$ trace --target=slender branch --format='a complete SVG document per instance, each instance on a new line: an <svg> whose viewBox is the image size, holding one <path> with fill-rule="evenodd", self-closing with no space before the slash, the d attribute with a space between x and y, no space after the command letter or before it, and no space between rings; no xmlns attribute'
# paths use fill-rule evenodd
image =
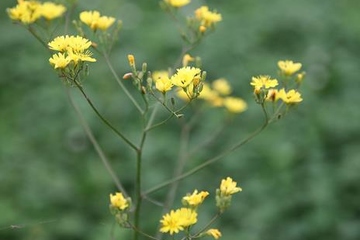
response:
<svg viewBox="0 0 360 240"><path fill-rule="evenodd" d="M103 164L113 180L118 190L122 192L125 197L127 197L128 196L126 192L119 179L113 170L113 169L110 164L102 149L95 138L91 130L79 108L73 99L68 89L69 88L66 88L66 92L71 105L74 109L83 128L86 134L90 141L93 145Z"/></svg>
<svg viewBox="0 0 360 240"><path fill-rule="evenodd" d="M267 120L261 127L256 130L246 138L243 140L237 143L225 151L216 156L211 158L207 160L203 163L181 175L177 177L164 182L146 191L145 194L148 194L154 192L167 186L172 183L180 180L192 175L205 167L215 162L233 152L251 140L265 129L268 124Z"/></svg>
<svg viewBox="0 0 360 240"><path fill-rule="evenodd" d="M105 52L103 55L108 66L115 79L132 103L133 103L140 113L143 114L144 112L144 111L140 106L138 103L127 89L121 80L119 76L118 76L111 63L109 57Z"/></svg>
<svg viewBox="0 0 360 240"><path fill-rule="evenodd" d="M75 83L78 88L89 104L99 118L110 128L124 141L132 148L136 151L138 150L137 146L136 146L120 132L107 120L102 116L89 98L86 94L83 89L76 80L72 81Z"/></svg>

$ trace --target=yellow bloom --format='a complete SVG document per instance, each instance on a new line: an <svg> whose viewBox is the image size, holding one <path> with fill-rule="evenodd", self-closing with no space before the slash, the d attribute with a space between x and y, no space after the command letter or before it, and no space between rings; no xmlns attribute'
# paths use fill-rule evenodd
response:
<svg viewBox="0 0 360 240"><path fill-rule="evenodd" d="M167 214L165 214L160 222L161 224L162 222L162 227L160 228L160 232L166 233L168 232L172 235L184 229L183 224L182 226L182 221L179 215L178 211L171 210L171 212Z"/></svg>
<svg viewBox="0 0 360 240"><path fill-rule="evenodd" d="M173 234L178 232L184 230L184 228L192 225L196 223L197 221L197 213L191 209L187 208L183 208L179 209L175 210L177 211L171 210L170 213L165 214L160 222L162 225L160 229L160 232Z"/></svg>
<svg viewBox="0 0 360 240"><path fill-rule="evenodd" d="M36 1L35 1L18 0L18 4L13 8L11 8L7 9L7 12L10 18L13 20L19 21L25 24L30 24L34 22L40 18L41 16L41 12L39 11L41 4L40 2Z"/></svg>
<svg viewBox="0 0 360 240"><path fill-rule="evenodd" d="M158 79L165 78L169 79L169 75L168 71L163 71L163 70L161 71L156 71L152 72L152 79L156 82Z"/></svg>
<svg viewBox="0 0 360 240"><path fill-rule="evenodd" d="M56 70L57 68L62 69L66 67L70 63L71 59L67 56L64 55L66 54L58 53L59 54L54 54L49 60L49 62L53 65Z"/></svg>
<svg viewBox="0 0 360 240"><path fill-rule="evenodd" d="M219 107L223 106L223 99L219 94L216 90L215 92L212 88L211 90L210 86L206 83L204 83L203 86L203 88L199 96L200 99L204 99L205 100L213 106L215 107Z"/></svg>
<svg viewBox="0 0 360 240"><path fill-rule="evenodd" d="M121 210L124 210L129 207L129 203L127 199L126 200L121 192L118 192L114 194L116 195L110 194L110 205L115 208L117 208Z"/></svg>
<svg viewBox="0 0 360 240"><path fill-rule="evenodd" d="M128 56L127 54L128 61L130 66L134 68L135 68L135 59L134 55L130 54Z"/></svg>
<svg viewBox="0 0 360 240"><path fill-rule="evenodd" d="M182 63L183 67L189 66L188 65L188 63L193 61L196 59L190 56L192 55L186 54L185 54L182 60Z"/></svg>
<svg viewBox="0 0 360 240"><path fill-rule="evenodd" d="M240 113L246 110L247 109L247 105L245 101L243 99L234 97L227 97L223 100L223 104L228 111L232 113Z"/></svg>
<svg viewBox="0 0 360 240"><path fill-rule="evenodd" d="M177 69L177 73L172 76L171 79L170 79L173 85L185 88L191 84L194 80L195 78L199 79L200 77L201 70L198 68L191 67L187 66L188 67L183 67L179 69Z"/></svg>
<svg viewBox="0 0 360 240"><path fill-rule="evenodd" d="M283 74L287 76L289 76L293 74L301 69L302 65L301 63L293 63L295 62L288 60L284 60L286 61L278 61L278 66Z"/></svg>
<svg viewBox="0 0 360 240"><path fill-rule="evenodd" d="M201 25L201 26L208 27L212 26L216 23L222 20L222 18L221 14L214 12L209 11L209 9L207 6L203 6L195 10L195 17L200 21Z"/></svg>
<svg viewBox="0 0 360 240"><path fill-rule="evenodd" d="M237 183L236 182L231 179L233 178L227 177L226 179L222 179L221 183L220 188L221 195L226 196L228 196L243 190L239 187L236 187Z"/></svg>
<svg viewBox="0 0 360 240"><path fill-rule="evenodd" d="M252 77L252 83L251 81L250 85L254 86L255 91L259 91L261 88L265 88L266 89L274 87L278 85L278 81L275 79L271 79L270 76L265 75L261 75L257 77Z"/></svg>
<svg viewBox="0 0 360 240"><path fill-rule="evenodd" d="M194 192L190 195L189 193L188 195L183 197L183 202L190 206L195 207L196 207L201 204L204 200L209 194L207 191L202 191L198 193L198 190L194 190Z"/></svg>
<svg viewBox="0 0 360 240"><path fill-rule="evenodd" d="M171 89L173 85L169 78L160 78L155 81L155 86L157 90L163 93L164 93L171 90Z"/></svg>
<svg viewBox="0 0 360 240"><path fill-rule="evenodd" d="M98 29L105 30L106 30L115 22L115 18L111 17L103 16L102 17L98 11L82 11L79 16L81 21L90 27L94 31Z"/></svg>
<svg viewBox="0 0 360 240"><path fill-rule="evenodd" d="M178 7L182 7L190 3L192 1L190 0L164 0L165 2L173 7L180 8Z"/></svg>
<svg viewBox="0 0 360 240"><path fill-rule="evenodd" d="M61 16L66 10L66 9L63 5L57 4L55 4L51 2L44 2L40 7L40 12L43 17L48 20L52 20L53 19Z"/></svg>
<svg viewBox="0 0 360 240"><path fill-rule="evenodd" d="M67 36L61 36L57 37L52 41L48 44L49 48L52 50L63 52L68 50L70 48L72 51L77 52L82 52L89 48L92 44L89 40L79 36L71 36L65 35Z"/></svg>
<svg viewBox="0 0 360 240"><path fill-rule="evenodd" d="M206 231L206 234L211 236L215 238L213 239L218 239L222 236L221 232L217 229L210 229Z"/></svg>
<svg viewBox="0 0 360 240"><path fill-rule="evenodd" d="M89 51L81 52L76 52L69 49L68 52L69 57L76 65L79 61L83 62L87 61L88 62L96 62L96 59L91 57L92 55L93 54Z"/></svg>
<svg viewBox="0 0 360 240"><path fill-rule="evenodd" d="M225 78L222 78L215 80L212 84L213 89L218 92L222 95L228 95L230 94L232 90L231 87L228 82Z"/></svg>
<svg viewBox="0 0 360 240"><path fill-rule="evenodd" d="M286 92L284 88L280 90L279 90L278 94L280 99L285 103L288 104L295 104L301 102L303 100L300 93L293 89L289 90L291 91Z"/></svg>

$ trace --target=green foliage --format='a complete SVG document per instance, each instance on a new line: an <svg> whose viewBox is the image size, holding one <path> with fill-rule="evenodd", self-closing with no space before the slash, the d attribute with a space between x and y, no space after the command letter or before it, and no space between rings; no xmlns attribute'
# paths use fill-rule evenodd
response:
<svg viewBox="0 0 360 240"><path fill-rule="evenodd" d="M274 239L299 240L331 239L355 240L360 238L360 173L359 128L360 110L356 103L359 99L358 58L360 52L359 3L354 1L241 1L211 2L224 17L216 32L193 52L201 56L209 80L224 76L230 80L236 94L249 101L249 110L233 120L221 137L221 141L205 149L201 149L189 165L196 165L242 136L246 136L262 122L261 110L252 102L251 76L271 72L274 76L278 59L292 59L303 63L307 73L303 89L304 102L287 118L271 126L252 142L224 159L181 182L178 197L194 189L214 189L209 198L215 197L215 188L222 177L232 176L244 190L232 199L232 205L217 224L223 233L222 239L270 240ZM90 240L111 239L112 232L119 239L127 239L130 235L129 231L116 228L108 211L109 193L115 190L113 183L85 135L67 98L61 82L48 64L48 54L24 29L12 24L3 13L0 17L2 22L0 70L2 76L0 80L0 214L0 239L86 239ZM123 20L123 29L120 33L120 39L111 55L119 73L128 72L126 55L133 52L139 62L146 61L151 69L162 69L174 62L179 54L181 41L178 33L168 18L158 7L156 1L114 1L80 2L78 7L82 10L102 9L104 13ZM140 123L134 120L134 112L104 65L100 63L92 69L91 76L85 83L94 102L119 129L126 125L125 133L133 139ZM149 135L149 142L155 142L145 149L144 176L146 189L170 178L174 164L173 146L179 142L180 131L175 128L182 122L174 119L164 128L156 130ZM123 144L99 121L83 99L77 96L89 123L114 168L131 192L135 168L131 150ZM190 147L199 144L198 140L216 127L222 112L215 111L203 117L191 134ZM144 217L148 218L146 231L152 232L161 217L156 209L150 208ZM13 6L15 1L4 0L4 8ZM163 190L152 195L159 200L165 194ZM215 200L203 206L211 211Z"/></svg>

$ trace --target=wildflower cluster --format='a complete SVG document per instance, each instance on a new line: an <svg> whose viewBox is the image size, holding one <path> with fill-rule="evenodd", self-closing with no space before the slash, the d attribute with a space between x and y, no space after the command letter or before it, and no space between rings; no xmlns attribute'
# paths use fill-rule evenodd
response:
<svg viewBox="0 0 360 240"><path fill-rule="evenodd" d="M30 0L31 1L25 0L18 0L18 4L15 7L7 9L8 14L11 19L22 23L27 25L33 23L39 19L43 17L47 20L51 20L58 17L62 16L66 9L62 4L56 4L52 2L46 2L42 3L38 1Z"/></svg>
<svg viewBox="0 0 360 240"><path fill-rule="evenodd" d="M178 233L183 230L188 240L189 239L201 237L207 235L211 236L217 239L221 236L221 232L217 229L205 229L196 234L192 235L191 234L190 228L197 223L198 219L198 208L209 194L210 193L206 191L202 191L194 190L193 194L188 194L182 198L183 207L175 210L171 210L170 212L165 214L160 221L161 225L160 232L167 233L171 235ZM220 188L216 190L216 205L219 209L219 213L216 217L223 213L226 208L230 206L231 195L242 190L238 187L235 187L237 183L233 181L230 177L227 178L222 180L221 183Z"/></svg>
<svg viewBox="0 0 360 240"><path fill-rule="evenodd" d="M281 79L280 84L277 79L274 79L267 75L261 75L256 77L252 77L251 85L253 85L256 102L263 106L267 102L271 102L273 105L273 109L276 109L275 113L279 115L277 117L281 115L280 111L283 104L284 104L288 107L298 104L302 101L301 93L297 90L301 84L305 74L304 72L300 73L296 73L302 68L302 63L295 63L289 60L284 61L278 61L279 75ZM275 108L275 105L280 102L279 108ZM282 87L276 89L281 83Z"/></svg>
<svg viewBox="0 0 360 240"><path fill-rule="evenodd" d="M52 41L48 43L49 49L59 52L53 55L48 61L53 65L55 69L64 69L68 67L71 62L73 67L77 67L76 66L83 62L96 62L96 59L91 57L93 53L88 50L91 46L92 42L80 36L72 36L66 35L57 37Z"/></svg>

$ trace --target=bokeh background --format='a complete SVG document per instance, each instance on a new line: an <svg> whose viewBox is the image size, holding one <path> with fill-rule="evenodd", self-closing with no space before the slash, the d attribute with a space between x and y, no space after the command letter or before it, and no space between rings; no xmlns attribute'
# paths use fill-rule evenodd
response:
<svg viewBox="0 0 360 240"><path fill-rule="evenodd" d="M234 118L216 143L200 151L195 159L190 159L187 169L219 151L238 139L246 136L262 123L261 111L253 101L250 82L251 76L262 74L276 75L276 63L280 58L302 62L307 75L302 90L304 101L298 108L284 119L272 125L253 141L222 160L182 182L178 191L176 206L180 205L180 197L196 188L208 190L213 196L221 178L231 176L243 187L243 192L235 196L231 207L214 226L221 229L224 240L242 239L247 240L316 240L325 239L360 240L360 93L359 69L360 65L360 2L355 0L331 0L323 1L301 0L205 1L195 0L182 11L189 16L196 7L206 3L223 14L223 19L216 31L191 53L202 57L203 68L207 70L209 81L223 76L231 82L235 95L242 97L250 104L248 111ZM74 111L70 105L61 82L48 64L48 52L23 28L11 23L4 10L17 4L15 0L3 0L1 4L0 69L0 240L30 239L45 240L82 239L93 240L112 239L128 239L128 231L116 228L108 209L109 194L117 189L84 133ZM133 53L139 63L146 61L151 69L165 69L176 60L181 49L181 40L179 34L168 16L160 10L156 0L125 0L87 1L79 0L77 11L98 9L105 15L113 16L124 21L119 40L111 56L120 76L127 71L126 54ZM136 113L108 71L104 62L91 64L90 77L85 84L87 91L99 108L115 124L135 139L141 124L136 119ZM168 125L151 133L146 149L144 167L145 189L170 178L179 145L180 123L174 118ZM74 91L74 95L95 135L128 190L132 192L135 164L133 152L117 139L112 132L102 125L83 99ZM224 114L221 110L214 110L200 118L190 143L195 146L220 124ZM143 217L145 230L152 233L161 214L161 210L145 204L149 209ZM215 211L211 196L201 210L202 219L207 221ZM160 191L152 196L160 200L166 191Z"/></svg>

